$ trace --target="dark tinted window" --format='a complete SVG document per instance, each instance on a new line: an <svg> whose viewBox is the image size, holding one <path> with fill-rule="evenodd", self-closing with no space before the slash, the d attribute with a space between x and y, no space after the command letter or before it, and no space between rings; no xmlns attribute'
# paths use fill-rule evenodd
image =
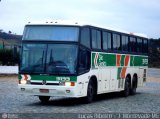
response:
<svg viewBox="0 0 160 119"><path fill-rule="evenodd" d="M111 48L111 33L105 32L103 32L103 49L106 50L110 50Z"/></svg>
<svg viewBox="0 0 160 119"><path fill-rule="evenodd" d="M113 50L121 50L120 43L120 35L116 34L113 34Z"/></svg>
<svg viewBox="0 0 160 119"><path fill-rule="evenodd" d="M90 35L89 28L82 28L81 31L81 44L86 46L86 47L90 48Z"/></svg>
<svg viewBox="0 0 160 119"><path fill-rule="evenodd" d="M22 58L20 70L24 72L42 73L46 70L44 70L45 68L45 62L47 46L46 44L23 44Z"/></svg>
<svg viewBox="0 0 160 119"><path fill-rule="evenodd" d="M147 40L144 39L143 42L143 52L146 53L148 52L148 45Z"/></svg>
<svg viewBox="0 0 160 119"><path fill-rule="evenodd" d="M137 52L142 52L142 39L138 38L137 41Z"/></svg>
<svg viewBox="0 0 160 119"><path fill-rule="evenodd" d="M92 48L97 49L101 49L101 32L97 30L92 30Z"/></svg>
<svg viewBox="0 0 160 119"><path fill-rule="evenodd" d="M79 28L77 27L70 27L54 26L48 26L44 25L40 26L40 25L38 26L34 25L32 26L26 26L24 31L23 40L43 40L47 41L45 40L58 41L78 41L79 32Z"/></svg>
<svg viewBox="0 0 160 119"><path fill-rule="evenodd" d="M130 37L129 46L130 51L129 49L129 51L134 52L136 52L136 38L132 37Z"/></svg>
<svg viewBox="0 0 160 119"><path fill-rule="evenodd" d="M22 59L20 67L20 71L23 72L28 73L32 72L33 73L43 73L60 74L75 74L77 70L76 71L77 62L76 64L77 60L78 49L77 45L63 44L39 44L33 43L35 44L23 44L22 53Z"/></svg>
<svg viewBox="0 0 160 119"><path fill-rule="evenodd" d="M122 51L128 51L128 36L124 36L123 34L122 39Z"/></svg>
<svg viewBox="0 0 160 119"><path fill-rule="evenodd" d="M85 71L90 69L90 52L87 50L81 47L80 46L79 57L79 70L78 68L79 73L85 72Z"/></svg>
<svg viewBox="0 0 160 119"><path fill-rule="evenodd" d="M76 49L77 51L77 46L73 45L65 44L48 44L47 48L46 65L46 72L48 73L52 73L57 74L55 73L62 74L60 73L65 74L75 74L76 72L76 66L77 58L76 60L77 54Z"/></svg>

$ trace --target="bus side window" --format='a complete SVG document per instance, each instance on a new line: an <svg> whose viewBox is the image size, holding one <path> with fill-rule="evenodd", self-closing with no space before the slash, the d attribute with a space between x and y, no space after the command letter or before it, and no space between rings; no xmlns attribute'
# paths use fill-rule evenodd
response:
<svg viewBox="0 0 160 119"><path fill-rule="evenodd" d="M102 36L103 38L103 50L111 50L111 33L105 32L104 31Z"/></svg>
<svg viewBox="0 0 160 119"><path fill-rule="evenodd" d="M82 73L90 69L90 61L91 57L90 59L91 55L90 57L90 52L84 48L80 47L79 56L79 61L78 65L79 63L78 72L81 73Z"/></svg>
<svg viewBox="0 0 160 119"><path fill-rule="evenodd" d="M136 52L136 38L132 37L130 37L129 46L129 51L132 52Z"/></svg>
<svg viewBox="0 0 160 119"><path fill-rule="evenodd" d="M122 51L128 51L128 36L122 35Z"/></svg>
<svg viewBox="0 0 160 119"><path fill-rule="evenodd" d="M92 33L92 48L95 49L101 49L101 32L97 30L94 30L93 28Z"/></svg>
<svg viewBox="0 0 160 119"><path fill-rule="evenodd" d="M86 47L90 48L90 32L89 28L82 28L81 31L81 41L80 41L82 45L86 46Z"/></svg>
<svg viewBox="0 0 160 119"><path fill-rule="evenodd" d="M121 50L120 41L120 35L114 33L113 36L113 50Z"/></svg>
<svg viewBox="0 0 160 119"><path fill-rule="evenodd" d="M143 39L137 38L137 52L142 53L142 40Z"/></svg>
<svg viewBox="0 0 160 119"><path fill-rule="evenodd" d="M148 53L148 45L147 40L143 39L143 53Z"/></svg>

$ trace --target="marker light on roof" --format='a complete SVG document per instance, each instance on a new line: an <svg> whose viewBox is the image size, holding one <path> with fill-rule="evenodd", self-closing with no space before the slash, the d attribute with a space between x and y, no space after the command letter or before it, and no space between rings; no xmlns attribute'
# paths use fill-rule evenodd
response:
<svg viewBox="0 0 160 119"><path fill-rule="evenodd" d="M134 33L130 32L131 35L134 35Z"/></svg>

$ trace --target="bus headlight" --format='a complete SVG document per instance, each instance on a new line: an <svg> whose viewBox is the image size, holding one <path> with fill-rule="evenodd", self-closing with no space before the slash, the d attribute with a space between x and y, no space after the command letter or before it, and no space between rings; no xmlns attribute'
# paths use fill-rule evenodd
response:
<svg viewBox="0 0 160 119"><path fill-rule="evenodd" d="M20 84L27 84L27 80L22 80L21 79Z"/></svg>
<svg viewBox="0 0 160 119"><path fill-rule="evenodd" d="M20 80L19 83L22 84L30 84L30 80Z"/></svg>
<svg viewBox="0 0 160 119"><path fill-rule="evenodd" d="M75 86L75 82L59 82L59 85L64 86Z"/></svg>
<svg viewBox="0 0 160 119"><path fill-rule="evenodd" d="M73 82L65 82L65 86L75 86L75 83Z"/></svg>

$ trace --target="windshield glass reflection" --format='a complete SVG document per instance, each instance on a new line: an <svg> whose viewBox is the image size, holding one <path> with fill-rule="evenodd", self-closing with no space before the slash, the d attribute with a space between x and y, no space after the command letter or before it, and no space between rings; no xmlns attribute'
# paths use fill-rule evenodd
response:
<svg viewBox="0 0 160 119"><path fill-rule="evenodd" d="M58 74L74 74L76 73L77 55L77 47L76 45L62 44L23 44L22 59L20 70L20 71L28 73L41 73Z"/></svg>

